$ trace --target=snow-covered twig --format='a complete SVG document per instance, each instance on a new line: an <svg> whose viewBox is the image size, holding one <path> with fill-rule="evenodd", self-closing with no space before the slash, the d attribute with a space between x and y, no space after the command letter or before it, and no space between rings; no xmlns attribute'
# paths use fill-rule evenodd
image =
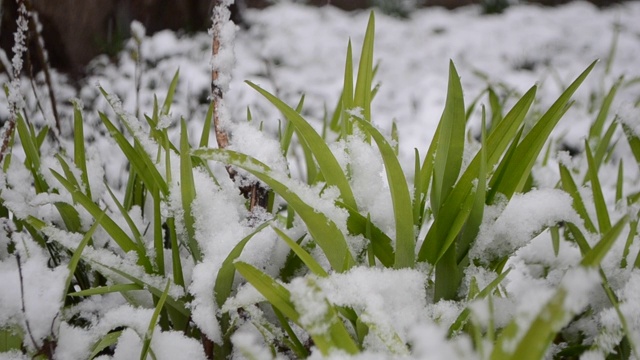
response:
<svg viewBox="0 0 640 360"><path fill-rule="evenodd" d="M229 8L235 0L213 0L212 27L210 31L212 38L212 66L211 97L213 104L213 121L218 147L222 149L229 146L229 135L226 129L231 120L229 112L224 103L224 95L228 90L235 58L233 50L233 43L235 36L235 25L230 19L231 14ZM256 207L267 208L268 193L266 189L256 182L250 185L241 187L240 191L250 202L249 207L252 211ZM226 166L227 171L231 179L235 180L237 173L232 167Z"/></svg>
<svg viewBox="0 0 640 360"><path fill-rule="evenodd" d="M8 149L15 126L19 110L24 107L24 100L20 92L20 75L22 71L23 63L23 55L26 50L26 34L28 30L28 13L23 0L18 0L18 19L16 20L17 28L14 34L14 45L12 48L14 55L12 59L13 78L9 86L9 93L8 100L9 104L10 116L4 127L2 141L2 145L0 149L0 163L4 158L4 156Z"/></svg>

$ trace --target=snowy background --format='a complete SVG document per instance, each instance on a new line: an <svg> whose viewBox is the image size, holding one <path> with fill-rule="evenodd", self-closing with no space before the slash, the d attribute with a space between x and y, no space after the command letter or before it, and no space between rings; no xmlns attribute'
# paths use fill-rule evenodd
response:
<svg viewBox="0 0 640 360"><path fill-rule="evenodd" d="M620 91L612 108L617 113L625 103L634 103L640 99L640 84L631 80L640 76L640 3L632 1L601 10L589 3L579 1L555 8L526 5L513 6L501 15L482 15L480 6L469 6L450 11L439 8L427 8L414 11L408 20L377 14L374 60L379 67L374 83L381 85L372 109L373 122L389 134L392 121L397 122L404 165L412 166L413 148L423 149L430 141L441 113L446 93L449 59L453 60L461 77L467 106L490 84L499 95L514 101L534 84L539 86L536 109L544 110L578 74L597 58L601 62L575 96L576 103L555 130L555 137L570 147L579 149L598 108L590 100L596 93L602 96L623 73L630 84ZM263 10L246 10L246 19L250 27L237 33L235 46L236 62L227 102L235 121L245 121L248 107L255 119L274 134L277 130L280 113L243 81L250 80L271 91L293 106L298 102L302 94L306 95L303 115L320 130L325 114L332 115L341 91L347 42L352 40L356 65L369 11L345 12L329 6L314 8L284 2ZM143 39L141 51L142 63L139 113L150 113L154 94L163 97L176 70L180 68L180 81L172 112L174 127L181 116L187 119L194 134L198 134L208 103L210 80L211 37L204 33L188 37L167 30ZM65 100L74 97L81 99L87 109L109 111L95 84L123 99L125 110L136 113L135 62L130 54L135 47L132 40L114 64L105 57L96 59L89 67L91 75L81 82L80 88L72 86L59 74L54 85L63 112L70 113L70 106ZM43 86L40 96L49 124L53 123ZM98 127L99 120L95 111L87 111L86 117ZM471 119L472 128L478 129L479 115ZM0 116L7 117L7 106L1 106ZM24 82L23 93L31 93L30 85ZM70 132L70 122L63 122L66 132ZM92 140L96 137L89 132L86 137Z"/></svg>
<svg viewBox="0 0 640 360"><path fill-rule="evenodd" d="M577 247L563 241L558 258L553 253L547 232L543 240L527 243L542 224L574 220L570 196L554 188L558 180L556 152L563 149L580 150L600 106L594 99L601 99L623 73L626 80L611 109L637 130L640 93L640 73L640 2L630 2L602 10L581 1L555 8L522 5L511 7L503 15L481 15L481 8L473 6L451 11L435 8L416 10L408 20L376 14L375 60L380 64L375 82L381 84L372 107L373 122L389 135L393 120L397 123L402 164L412 170L414 147L424 151L431 140L445 102L449 59L453 60L461 77L467 105L490 85L510 104L534 84L541 86L532 112L544 111L593 60L602 60L573 98L577 101L554 131L553 166L533 169L539 190L516 196L506 208L490 207L475 250L497 252L488 241L508 239L506 246L523 247L511 261L512 271L504 283L509 298L495 300L504 312L496 315L497 326L503 326L515 311L534 313L559 285L574 291L570 300L580 309L598 280L594 272L573 271L563 280L564 273L581 259ZM352 40L356 65L369 11L346 13L330 7L315 8L282 2L263 11L248 10L249 30L237 30L235 48L236 62L226 102L236 123L244 122L249 107L256 125L263 124L268 133L275 134L281 114L242 81L255 81L294 106L303 93L306 97L303 115L320 131L326 114L331 114L341 92L347 40ZM176 70L180 68L180 81L172 109L171 126L175 131L180 117L187 119L192 140L199 135L207 107L210 88L211 37L206 33L187 37L169 31L142 38L140 92L136 91L136 63L130 54L136 47L132 41L114 63L103 57L90 64L90 75L77 87L55 72L55 89L61 105L62 137L71 138L71 97L84 103L89 157L102 162L108 183L117 190L125 185L127 164L100 124L96 110L112 113L95 84L120 97L127 112L150 113L154 94L162 98ZM451 348L442 345L443 330L434 323L450 324L462 309L462 303L428 303L424 295L424 274L417 270L390 272L361 268L347 274L333 276L319 285L333 303L362 306L387 325L394 322L405 341L415 340L414 356L425 358L463 358L472 350L464 337L451 342ZM84 302L79 312L100 313L105 304L112 306L90 334L63 324L59 331L58 351L69 358L82 358L88 344L119 323L143 333L152 311L128 308L112 298ZM621 240L603 263L630 314L635 314L633 328L640 335L640 320L632 300L640 287L639 272L620 272ZM235 193L211 187L202 192L220 197L212 204L201 202L203 214L217 206L215 215L229 220L219 226L210 223L211 231L248 231L237 217L243 204ZM46 270L44 252L25 265L25 276L39 276L42 282L28 285L29 307L35 309L43 295L59 298L61 294L44 291L46 282L59 283L64 273ZM154 337L152 347L168 356L198 347L193 340L168 332ZM639 191L638 170L623 139L613 155L625 159L625 192ZM215 270L204 266L194 267L194 282L190 290L199 301L211 294L208 282ZM614 209L615 166L609 164L600 170L609 208ZM126 358L140 350L135 333L124 333L115 357ZM44 334L57 313L54 307L35 310L28 315L38 322ZM45 112L29 114L32 121L54 124L43 87L36 87ZM601 324L578 324L575 329L595 338L615 313L605 310ZM18 293L0 293L0 304L16 313L20 313ZM247 286L226 306L231 309L258 298ZM389 201L371 216L383 229L392 212ZM255 333L239 331L235 342L254 349ZM234 148L249 153L259 152L265 144L237 141ZM12 274L14 282L6 286L16 289L15 264L3 260L0 273ZM472 269L483 287L496 274L483 274L481 269ZM291 291L305 293L305 280L295 279L290 286ZM602 310L607 302L600 292L592 301L595 310ZM471 117L471 136L476 136L480 116ZM76 240L50 234L58 242L70 244ZM204 314L213 315L212 304L200 304ZM0 311L0 320L12 319L9 311ZM34 91L24 80L22 94ZM209 321L203 316L194 317L198 325ZM8 117L7 106L2 105L0 116ZM34 109L34 97L28 95L29 109ZM402 299L388 294L415 294ZM487 313L479 302L476 313ZM542 279L547 267L554 270ZM638 253L637 241L630 252ZM285 248L273 246L275 254ZM169 350L169 341L179 344ZM619 131L613 140L624 138ZM372 350L383 345L371 343ZM220 254L214 254L219 267ZM380 187L364 191L379 192ZM432 346L441 346L435 354Z"/></svg>

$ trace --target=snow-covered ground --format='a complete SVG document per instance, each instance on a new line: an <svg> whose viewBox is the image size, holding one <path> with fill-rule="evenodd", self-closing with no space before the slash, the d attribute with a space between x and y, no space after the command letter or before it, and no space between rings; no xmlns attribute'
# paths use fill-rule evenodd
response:
<svg viewBox="0 0 640 360"><path fill-rule="evenodd" d="M565 147L580 150L605 93L623 73L627 82L619 91L611 109L637 130L640 112L635 106L640 99L640 77L640 2L629 2L602 10L582 1L555 8L522 5L511 7L503 15L481 15L481 8L474 6L449 11L433 7L415 11L408 20L376 14L375 61L380 62L375 81L381 85L372 107L372 121L388 135L393 120L398 126L402 166L412 170L414 147L424 155L443 110L447 86L449 59L453 60L461 77L467 105L490 85L511 104L533 84L540 85L533 111L545 111L571 81L596 59L602 60L573 98L575 102L552 135L558 142L554 152ZM271 91L293 106L304 93L306 97L303 115L320 131L325 113L331 114L341 92L347 41L351 37L356 64L370 12L342 12L331 7L313 8L284 2L261 11L251 10L245 15L250 27L236 33L234 76L225 99L235 123L244 122L249 107L255 125L262 123L268 132L276 133L281 113L242 81L250 80ZM154 93L161 103L175 71L180 68L180 80L172 109L171 125L175 131L181 116L187 120L192 139L199 135L207 107L210 88L211 37L206 33L188 37L165 31L142 39L141 51L142 65L140 91L136 92L136 63L129 54L136 49L132 42L114 64L102 57L91 64L91 74L77 90L68 84L62 75L53 74L62 117L62 137L69 137L72 129L70 98L78 98L84 103L89 156L101 158L109 184L115 188L124 186L127 164L100 124L96 110L111 112L95 84L120 97L127 112L151 113ZM414 355L421 358L463 358L472 351L465 337L443 346L443 330L426 319L451 323L462 309L458 303L427 304L421 295L398 298L388 294L423 292L424 279L421 271L391 272L362 269L319 283L332 303L363 306L388 324L396 320L405 341L414 341ZM586 298L597 277L592 273L571 273L578 281L561 280L562 274L581 258L578 249L563 242L559 257L554 257L548 240L527 245L510 264L514 270L504 285L512 298L496 305L509 310L496 315L498 327L504 325L513 311L539 308L550 295L549 284L563 286ZM544 190L517 196L507 208L491 208L498 220L480 232L479 242L511 237L522 247L542 224L571 220L570 197L554 188L558 180L557 167L535 168L537 184ZM122 307L100 323L102 332L112 323L128 319L130 327L143 332L152 312ZM83 354L81 341L91 342L96 335L66 326L61 327L59 351L65 354ZM620 131L613 139L620 139L616 155L625 159L625 192L639 191L638 170ZM616 168L611 166L601 169L603 187L609 204L614 209ZM614 279L625 306L636 312L632 299L638 281L624 285L630 274ZM30 113L31 121L53 124L44 87L37 87L44 114ZM136 335L127 333L117 353L126 358L139 348ZM529 263L547 265L558 271L539 282L530 273ZM235 149L258 155L265 145L235 139ZM19 313L19 296L0 294L0 305ZM32 275L44 272L45 255L24 267ZM56 309L43 309L40 317L43 327L55 321ZM609 270L617 269L623 244L617 244L614 257L605 262ZM246 332L235 340L253 349L254 333ZM0 273L15 274L15 262L0 261ZM176 334L165 333L153 339L158 350ZM593 324L579 324L578 329L595 338L598 328ZM206 189L211 193L230 203L238 199L217 189ZM40 281L61 282L62 274L51 272ZM306 290L303 280L293 281L291 292ZM35 285L28 290L35 308L39 296ZM371 217L392 217L390 205ZM103 303L86 303L87 311L99 312ZM471 116L472 135L476 135L480 116ZM178 338L179 345L192 350L192 339ZM193 287L190 291L211 294L211 287ZM24 81L22 94L31 94L31 85ZM12 319L0 306L0 320ZM0 116L8 117L7 106L1 105ZM483 270L477 269L477 278L483 283ZM34 110L34 97L29 95L27 101ZM593 303L604 304L606 299L597 298ZM482 287L494 274L486 274ZM348 289L351 282L363 288ZM17 280L6 286L17 289ZM245 297L256 296L245 288ZM203 267L194 270L203 272L213 270ZM196 317L196 323L209 321Z"/></svg>

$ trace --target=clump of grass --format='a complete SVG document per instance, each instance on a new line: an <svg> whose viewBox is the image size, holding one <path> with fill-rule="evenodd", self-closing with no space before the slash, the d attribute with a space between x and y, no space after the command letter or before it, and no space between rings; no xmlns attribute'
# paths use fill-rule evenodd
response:
<svg viewBox="0 0 640 360"><path fill-rule="evenodd" d="M580 252L574 270L560 269L563 280L551 282L545 297L532 309L519 309L498 325L494 303L511 300L505 284L518 248L484 257L472 251L496 209L504 209L526 194L535 194L533 168L549 156L544 151L554 128L571 105L571 98L597 63L588 65L546 111L530 115L537 89L534 85L507 109L489 89L490 125L483 106L478 149L467 163L462 160L470 142L466 128L475 103L466 107L457 67L450 61L446 102L435 136L427 147L416 150L414 172L406 173L399 163L397 146L371 123L371 104L375 96L373 59L375 18L371 13L357 69L353 67L351 42L347 48L343 91L327 129L336 133L347 154L365 146L381 158L390 199L388 228L374 220L356 186L355 158L342 163L324 135L319 133L301 116L304 99L294 108L252 82L247 83L274 105L287 120L278 136L284 158L296 138L303 151L307 178L297 179L246 154L209 144L209 134L215 130L216 104L212 101L197 142L189 138L186 120L180 120L180 139L174 143L162 121L169 115L179 76L177 71L161 104L157 97L142 121L124 111L119 99L100 87L115 116L99 113L102 124L129 162L128 180L122 192L93 182L90 172L94 165L85 155L83 108L74 103L74 144L53 157L42 150L49 128L35 129L18 111L15 124L20 146L12 144L12 151L25 155L4 157L1 208L6 237L0 262L27 256L66 272L58 283L61 294L50 329L39 329L36 339L26 321L10 319L0 325L0 351L52 359L53 353L43 353L45 343L54 349L72 329L86 338L88 358L112 354L122 341L139 343L141 359L160 357L161 339L180 339L175 344L201 357L258 356L305 358L317 351L322 355L380 353L384 356L419 355L407 332L372 314L372 309L355 300L339 300L327 287L355 274L399 274L421 278L419 300L434 307L451 305L455 313L448 323L434 316L428 321L442 329L441 347L458 347L481 359L543 359L553 350L556 357L575 356L589 352L632 358L638 356L627 308L632 300L616 293L601 263L622 234L627 234L619 271L629 271L640 266L640 255L633 261L626 260L637 242L638 194L627 194L623 188L623 163L619 162L616 199L629 215L607 206L598 170L614 161L612 139L619 125L640 166L640 139L625 122L609 121L608 111L619 82L605 96L584 147L585 174L559 161L559 188L569 195L576 216L542 225L530 238L546 232L557 257L563 246ZM249 199L244 210L237 207L241 183L233 196L224 193L226 179L217 178L216 162L268 190L268 205L259 214ZM275 271L268 270L242 256L255 237L266 237L285 244L290 249ZM604 342L573 331L581 321L595 321L605 310L585 298L599 284L620 325L600 328ZM238 232L211 238L203 230L210 221L220 228L230 225L201 215L203 197L218 207L214 213L235 212ZM81 309L92 303L108 305L112 298L120 312L139 315L139 321L104 320L113 310L97 311L97 319ZM42 197L51 210L45 213L22 208L10 196ZM8 178L15 174L32 182L25 188ZM249 344L256 331L263 338L260 346ZM481 282L480 272L492 274L490 281ZM22 307L22 318L28 319L29 308ZM414 314L422 319L432 315Z"/></svg>

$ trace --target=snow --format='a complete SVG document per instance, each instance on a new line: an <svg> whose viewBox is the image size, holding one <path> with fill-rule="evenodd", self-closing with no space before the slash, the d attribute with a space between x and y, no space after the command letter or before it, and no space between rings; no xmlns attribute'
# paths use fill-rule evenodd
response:
<svg viewBox="0 0 640 360"><path fill-rule="evenodd" d="M581 224L581 220L572 207L573 202L569 194L557 189L541 189L522 194L515 194L503 210L501 204L494 205L485 210L485 217L477 238L471 250L471 257L485 262L489 262L512 253L517 249L523 246L536 235L536 233L545 228L564 221Z"/></svg>
<svg viewBox="0 0 640 360"><path fill-rule="evenodd" d="M625 334L622 321L599 285L602 279L599 271L578 266L583 255L576 244L562 239L555 250L547 227L572 222L582 230L590 247L596 245L602 235L587 233L568 193L558 189L558 163L571 170L592 219L596 218L590 185L582 183L586 167L583 155L571 155L567 149L581 149L600 105L591 99L609 90L622 73L626 79L638 78L640 2L630 2L601 10L581 1L554 8L525 5L512 6L502 15L481 15L477 5L450 11L438 8L419 9L403 20L377 13L375 60L380 63L374 83L382 84L372 104L372 122L387 135L395 118L400 138L400 160L408 175L413 173L414 147L423 155L434 133L446 96L448 59L452 59L461 77L466 104L490 85L509 109L515 97L536 83L540 89L531 113L543 112L593 59L603 59L574 97L576 102L553 132L548 162L533 166L534 190L515 194L508 204L498 194L496 203L486 208L478 237L474 243L459 295L466 299L473 278L481 291L499 275L488 265L509 258L504 266L511 272L488 298L433 302L433 268L424 264L401 270L357 266L344 273L334 273L319 246L308 251L330 274L324 279L301 272L285 286L300 317L293 330L302 338L327 331L330 305L351 308L370 329L363 341L366 351L353 357L336 351L326 359L385 359L392 356L419 359L485 359L489 353L478 354L470 337L463 333L449 339L446 332L466 307L471 308L473 325L504 327L515 317L523 330L558 291L566 293L563 304L568 316L583 314L565 330L604 351L613 351ZM117 116L129 128L153 160L160 148L148 135L148 124L137 113L136 77L140 74L140 111L149 114L156 94L161 105L174 72L180 68L180 77L170 114L160 116L158 125L177 144L179 119L184 116L193 145L200 131L209 102L212 70L220 74L215 84L225 95L218 107L223 126L231 135L229 149L250 155L268 166L267 172L346 233L348 213L336 205L339 189L303 181L304 165L286 159L275 136L283 117L275 107L241 81L252 80L293 106L304 92L305 105L301 113L319 133L340 94L347 41L351 37L356 65L369 14L365 11L346 13L332 7L312 8L284 1L262 11L248 10L246 17L251 27L245 31L228 22L229 12L220 6L212 16L222 46L211 60L211 34L186 36L166 31L147 36L141 23L130 24L142 59L123 51L112 64L104 56L93 61L88 78L76 89L61 75L52 71L62 120L72 119L73 104L83 110L89 183L92 198L132 237L132 232L107 192L107 185L120 198L127 181L128 165L100 123L97 111ZM97 295L64 308L63 287L69 274L66 265L51 266L48 252L14 224L13 219L41 218L48 243L74 251L83 235L66 231L55 204L76 204L50 171L63 172L55 155L70 156L72 121L64 121L58 145L45 141L39 173L56 193L36 193L33 175L16 146L7 172L0 172L0 198L12 215L2 219L0 233L0 327L30 325L36 345L24 340L32 351L48 337L57 339L57 359L85 359L94 343L116 327L124 329L112 354L99 359L137 359L155 306L148 291ZM196 264L184 248L180 249L186 287L170 286L169 297L187 300L192 323L212 341L223 341L218 316L227 311L238 327L231 338L235 348L233 358L273 358L267 342L283 340L283 331L265 328L275 318L259 292L237 275L231 297L221 306L215 302L214 283L227 254L262 221L272 221L272 213L249 213L244 200L219 164L213 165L217 183L202 168L193 171L196 194L190 210L195 222L195 237L204 259ZM329 147L349 179L360 212L387 234L394 234L395 222L385 168L378 150L357 133L335 142L329 133ZM640 345L640 271L631 268L639 247L637 234L625 248L626 229L602 262L602 273L617 296L633 342ZM166 276L144 273L134 252L125 254L102 228L98 228L82 257L106 276L108 285L130 282L105 267L116 268L160 290L173 275L169 249L165 249ZM625 161L624 195L640 192L639 173L621 130L611 140L619 143L611 155L615 161L602 165L599 173L612 220L639 214L637 205L615 204L618 159ZM289 249L268 227L249 241L239 259L277 278ZM177 331L163 331L156 325L151 347L158 359L205 359L200 342ZM161 220L174 216L180 239L186 239L179 175L180 158L171 152L171 170L161 160L157 170L167 178L170 193L162 199ZM640 85L630 82L621 87L610 112L634 134L640 134L638 102ZM18 108L36 109L28 82L2 75L2 83L11 83L9 96L0 108L0 117L7 118ZM153 219L150 198L143 207L135 206L129 214L151 250ZM32 125L50 124L51 112L44 88L36 88L44 110L27 114ZM20 71L26 19L19 20L13 68ZM361 254L368 244L362 237L346 236L351 254ZM305 224L297 218L287 233L296 240L307 232ZM479 136L478 108L469 121L469 139ZM96 220L77 205L83 232ZM21 292L13 246L20 256L25 296ZM465 159L472 159L479 145L471 140L465 147ZM597 359L605 356L596 349L583 354L583 358ZM362 118L363 109L347 109L349 115ZM75 316L86 321L86 328L72 325ZM14 352L0 355L4 358L26 358ZM94 84L99 83L110 95L104 98ZM615 35L618 46L613 57L610 51ZM311 359L326 358L313 348ZM300 153L295 135L291 152ZM71 165L71 171L80 182L79 169ZM245 122L248 106L254 118ZM276 197L276 208L284 202Z"/></svg>
<svg viewBox="0 0 640 360"><path fill-rule="evenodd" d="M68 274L67 266L60 266L53 268L48 267L48 255L29 237L21 233L13 233L12 241L16 243L17 250L20 255L20 264L18 269L15 256L10 257L0 260L0 276L3 280L3 290L0 294L0 324L7 325L17 325L25 330L27 322L36 345L29 341L24 342L32 349L41 346L45 338L51 335L51 331L56 328L60 320L58 315L63 303L64 283ZM40 301L45 298L48 301Z"/></svg>

